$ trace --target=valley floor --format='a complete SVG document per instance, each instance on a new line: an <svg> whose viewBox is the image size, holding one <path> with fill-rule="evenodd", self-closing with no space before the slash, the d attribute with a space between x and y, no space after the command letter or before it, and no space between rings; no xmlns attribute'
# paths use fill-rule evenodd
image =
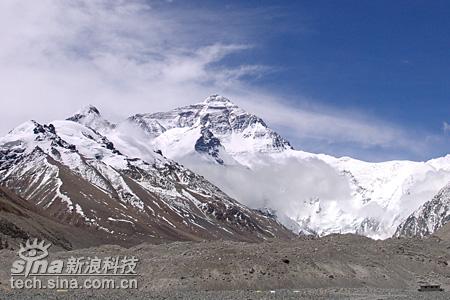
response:
<svg viewBox="0 0 450 300"><path fill-rule="evenodd" d="M106 246L63 252L51 253L50 258L59 258L96 256L101 257L121 255L134 255L140 258L137 271L139 288L135 290L63 290L29 291L11 290L9 286L9 273L12 261L16 259L16 251L0 250L0 299L80 299L97 298L122 299L303 299L450 299L450 243L435 237L423 240L415 239L392 239L377 241L354 235L333 235L320 238L301 238L291 241L283 241L275 240L262 243L244 243L224 241L206 242L180 242L157 245L144 244L128 249L115 246ZM436 283L441 285L445 292L417 292L420 282Z"/></svg>

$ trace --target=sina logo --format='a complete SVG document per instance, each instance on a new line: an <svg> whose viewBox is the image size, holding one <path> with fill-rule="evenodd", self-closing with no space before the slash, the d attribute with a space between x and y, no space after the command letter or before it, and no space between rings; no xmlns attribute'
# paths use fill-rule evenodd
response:
<svg viewBox="0 0 450 300"><path fill-rule="evenodd" d="M22 275L27 278L30 274L35 275L53 274L57 274L61 272L63 267L63 262L59 260L52 261L50 265L45 258L49 255L48 250L52 243L46 244L42 240L39 244L37 238L32 242L28 239L24 246L22 243L18 252L19 260L14 261L11 269L11 273L15 275Z"/></svg>

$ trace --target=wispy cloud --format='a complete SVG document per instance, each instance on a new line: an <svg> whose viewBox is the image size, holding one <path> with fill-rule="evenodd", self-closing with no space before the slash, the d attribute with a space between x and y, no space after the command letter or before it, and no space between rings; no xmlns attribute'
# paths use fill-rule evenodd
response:
<svg viewBox="0 0 450 300"><path fill-rule="evenodd" d="M213 11L202 8L190 9L174 3L160 2L107 0L78 0L66 1L48 0L36 1L6 0L0 2L0 105L8 108L8 114L1 115L0 134L5 133L19 123L31 118L46 121L62 118L88 103L98 105L108 117L123 118L133 113L165 110L199 101L214 93L224 94L243 107L264 117L271 124L284 130L286 135L292 136L301 142L310 139L323 143L352 143L357 148L380 147L400 149L420 149L422 143L410 139L407 132L399 127L374 119L370 119L330 108L319 110L303 109L283 101L286 95L252 84L251 80L277 70L276 67L245 62L234 64L226 63L226 59L262 46L258 37L264 30L264 16L277 14L266 9ZM296 95L297 104L302 95Z"/></svg>
<svg viewBox="0 0 450 300"><path fill-rule="evenodd" d="M435 135L431 135L408 128L404 128L400 126L369 115L362 111L350 111L340 110L334 107L312 106L306 107L292 106L277 95L257 90L241 91L236 96L245 94L245 101L242 106L260 116L271 126L288 137L297 149L341 156L350 156L375 161L390 159L401 159L406 156L420 158L424 157L424 153L429 153L432 145L442 142L442 137ZM417 137L422 135L423 139L418 140ZM310 101L304 99L305 103Z"/></svg>
<svg viewBox="0 0 450 300"><path fill-rule="evenodd" d="M202 26L197 22L193 11L171 11L167 7L153 6L144 1L105 1L101 0L85 1L59 1L45 0L40 2L16 1L3 1L0 5L0 66L0 79L2 83L2 102L8 105L10 113L2 123L0 130L4 132L16 123L28 118L40 118L47 120L60 117L85 103L93 103L105 108L112 114L127 113L165 109L199 100L246 76L257 76L266 71L268 67L257 65L240 65L232 67L219 64L226 56L251 49L252 45L236 42L223 42L231 38L214 39L212 34L202 35Z"/></svg>
<svg viewBox="0 0 450 300"><path fill-rule="evenodd" d="M450 133L450 124L445 121L444 120L442 128L445 134L446 134Z"/></svg>

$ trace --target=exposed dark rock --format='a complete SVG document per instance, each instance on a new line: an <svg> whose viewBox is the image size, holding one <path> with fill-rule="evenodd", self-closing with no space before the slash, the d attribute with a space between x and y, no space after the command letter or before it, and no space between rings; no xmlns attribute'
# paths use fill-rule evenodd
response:
<svg viewBox="0 0 450 300"><path fill-rule="evenodd" d="M207 129L202 129L201 132L201 137L196 141L195 146L195 150L200 153L205 153L212 156L219 164L224 164L223 160L219 157L220 148L223 148L219 139L215 137L211 131Z"/></svg>

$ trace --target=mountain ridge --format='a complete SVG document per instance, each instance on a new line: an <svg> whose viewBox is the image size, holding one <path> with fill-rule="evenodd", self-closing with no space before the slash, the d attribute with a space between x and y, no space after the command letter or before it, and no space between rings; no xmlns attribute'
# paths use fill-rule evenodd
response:
<svg viewBox="0 0 450 300"><path fill-rule="evenodd" d="M393 161L370 163L347 157L338 158L328 155L310 153L294 149L289 141L273 130L259 117L244 110L223 96L211 95L201 102L164 112L136 114L116 124L104 119L98 109L90 104L65 121L58 121L48 125L33 125L40 135L51 136L63 130L64 139L53 138L53 143L73 152L85 149L97 151L90 158L96 166L105 172L100 162L107 161L107 165L114 165L118 168L134 167L147 161L157 165L172 162L178 162L204 177L239 202L257 211L267 212L296 233L324 235L332 233L355 233L375 238L386 238L392 236L399 225L412 213L429 200L444 186L450 182L450 155L425 162ZM126 184L116 182L114 187L103 183L103 189L112 191L119 190L131 199L138 198L127 192ZM72 127L63 122L71 122L87 128L80 138ZM70 167L75 170L84 167L83 159ZM121 178L114 172L115 182ZM20 127L14 134L21 136ZM51 153L52 149L48 148L43 152ZM100 176L96 185L103 180ZM106 182L111 182L111 178L107 178Z"/></svg>
<svg viewBox="0 0 450 300"><path fill-rule="evenodd" d="M23 123L0 140L0 185L10 189L31 203L48 212L60 222L71 226L95 228L133 243L147 239L154 242L166 240L194 240L223 238L228 239L254 241L275 237L288 238L292 235L274 220L268 218L241 205L203 178L172 161L155 152L147 153L148 162L139 158L129 157L121 153L109 139L94 129L81 124L87 120L92 125L107 125L112 123L97 122L100 117L98 110L91 107L87 112L96 118L88 118L81 114L76 114L77 118L66 121L57 121L43 125L33 121Z"/></svg>

